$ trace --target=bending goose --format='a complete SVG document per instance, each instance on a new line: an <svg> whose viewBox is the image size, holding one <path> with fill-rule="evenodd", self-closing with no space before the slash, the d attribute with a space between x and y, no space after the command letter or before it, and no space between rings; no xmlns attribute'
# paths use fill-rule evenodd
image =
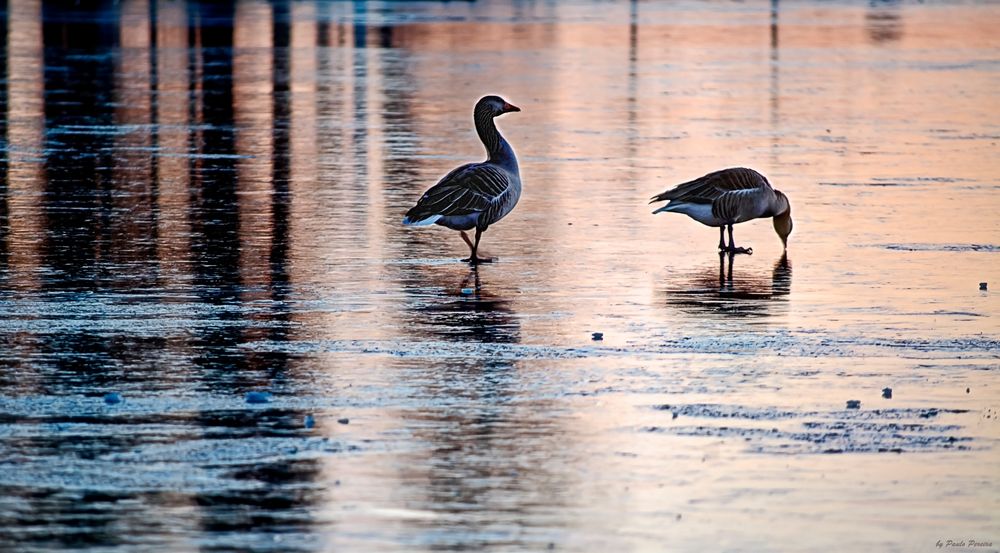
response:
<svg viewBox="0 0 1000 553"><path fill-rule="evenodd" d="M460 231L463 239L470 246L471 254L467 261L473 264L492 261L478 257L477 253L482 233L509 213L518 202L521 192L521 181L516 157L511 147L498 131L493 120L496 116L521 110L497 96L485 96L478 101L474 110L474 120L477 132L487 151L488 159L483 162L463 165L449 172L434 186L425 192L414 207L409 210L403 220L403 225L420 226L436 224ZM470 241L465 231L475 228L475 242Z"/></svg>
<svg viewBox="0 0 1000 553"><path fill-rule="evenodd" d="M685 214L703 224L720 228L719 250L728 252L752 254L752 248L736 248L733 237L733 225L758 218L772 217L774 229L787 249L787 239L793 228L790 205L787 196L773 187L763 175L749 168L731 168L714 172L682 184L653 197L650 203L669 200L668 204L652 212L676 212ZM724 231L727 226L729 234L729 246L725 244Z"/></svg>

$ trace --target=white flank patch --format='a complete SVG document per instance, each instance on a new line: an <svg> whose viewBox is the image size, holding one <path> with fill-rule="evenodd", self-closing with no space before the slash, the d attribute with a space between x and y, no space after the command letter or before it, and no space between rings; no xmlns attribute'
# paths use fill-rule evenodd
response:
<svg viewBox="0 0 1000 553"><path fill-rule="evenodd" d="M675 212L685 214L699 222L708 226L721 226L722 222L715 218L712 212L712 206L709 204L700 204L681 202L669 204L653 212L653 213L666 212Z"/></svg>
<svg viewBox="0 0 1000 553"><path fill-rule="evenodd" d="M421 220L415 221L411 221L408 217L404 217L403 224L410 226L427 226L433 224L439 220L443 216L439 214L436 214Z"/></svg>

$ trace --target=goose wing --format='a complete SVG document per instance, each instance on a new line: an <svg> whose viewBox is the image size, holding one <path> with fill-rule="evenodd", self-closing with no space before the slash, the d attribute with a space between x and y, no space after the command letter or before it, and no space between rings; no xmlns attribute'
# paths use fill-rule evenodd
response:
<svg viewBox="0 0 1000 553"><path fill-rule="evenodd" d="M511 179L505 170L488 163L475 163L461 166L450 172L434 186L425 192L416 205L407 212L404 224L418 222L434 216L460 216L493 210L500 206L511 188Z"/></svg>
<svg viewBox="0 0 1000 553"><path fill-rule="evenodd" d="M764 216L767 212L774 193L770 186L764 187L747 188L731 190L721 193L711 201L711 213L717 219L733 223L739 223Z"/></svg>
<svg viewBox="0 0 1000 553"><path fill-rule="evenodd" d="M668 200L674 201L696 203L712 203L727 193L737 193L734 197L743 197L747 191L762 190L771 191L771 186L765 177L756 171L746 168L731 168L710 173L698 178L678 185L652 198L651 203Z"/></svg>

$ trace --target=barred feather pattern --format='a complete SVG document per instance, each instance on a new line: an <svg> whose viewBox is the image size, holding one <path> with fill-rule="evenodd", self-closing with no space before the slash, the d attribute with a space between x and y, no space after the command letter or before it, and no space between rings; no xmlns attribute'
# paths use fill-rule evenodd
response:
<svg viewBox="0 0 1000 553"><path fill-rule="evenodd" d="M514 179L505 169L489 163L477 163L462 166L449 173L436 185L427 191L418 202L406 215L409 220L418 220L438 214L445 216L458 217L480 213L474 225L484 230L490 225L498 221L510 212L519 199L520 193L519 179ZM455 230L468 230L473 225L462 225Z"/></svg>
<svg viewBox="0 0 1000 553"><path fill-rule="evenodd" d="M718 219L732 223L739 223L767 215L769 206L774 196L773 190L758 188L756 189L746 189L730 191L719 195L712 203L712 215Z"/></svg>
<svg viewBox="0 0 1000 553"><path fill-rule="evenodd" d="M771 189L771 185L764 176L754 170L746 168L731 168L710 173L698 178L678 185L654 197L650 203L667 200L674 200L687 201L695 203L710 203L719 196L730 191L764 188Z"/></svg>

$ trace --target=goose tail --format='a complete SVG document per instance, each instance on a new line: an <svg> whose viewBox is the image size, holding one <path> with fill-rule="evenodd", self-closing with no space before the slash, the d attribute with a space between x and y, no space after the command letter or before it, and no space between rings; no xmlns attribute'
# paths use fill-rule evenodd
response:
<svg viewBox="0 0 1000 553"><path fill-rule="evenodd" d="M649 203L650 204L671 199L673 199L669 197L671 191L666 191L662 193L652 197Z"/></svg>
<svg viewBox="0 0 1000 553"><path fill-rule="evenodd" d="M411 216L409 213L403 219L402 224L406 226L428 226L437 222L442 216L441 214Z"/></svg>

